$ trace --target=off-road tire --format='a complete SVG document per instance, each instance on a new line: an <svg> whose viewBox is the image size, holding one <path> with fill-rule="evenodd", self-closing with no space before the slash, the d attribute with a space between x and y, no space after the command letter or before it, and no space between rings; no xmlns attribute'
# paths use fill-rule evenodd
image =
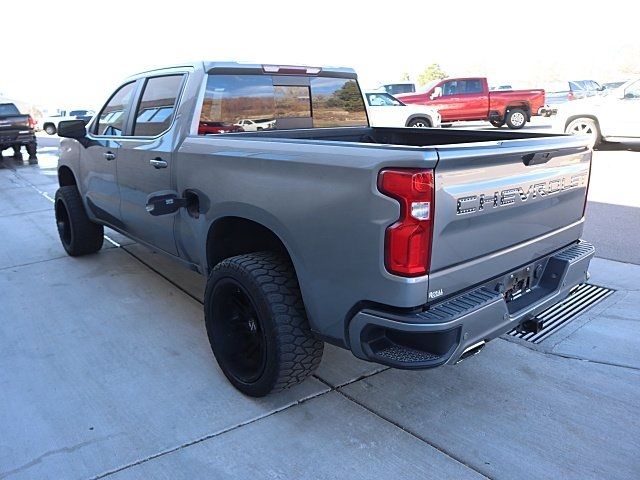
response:
<svg viewBox="0 0 640 480"><path fill-rule="evenodd" d="M57 130L54 124L47 124L44 126L44 130L48 135L52 135L56 134Z"/></svg>
<svg viewBox="0 0 640 480"><path fill-rule="evenodd" d="M513 108L506 113L505 122L510 129L521 129L526 125L527 121L527 113L523 109L517 108Z"/></svg>
<svg viewBox="0 0 640 480"><path fill-rule="evenodd" d="M210 345L221 369L230 382L241 392L250 396L259 397L291 387L301 382L314 372L321 361L324 345L311 332L299 286L293 266L286 256L272 252L256 252L225 259L215 266L208 280L205 293L205 322ZM236 341L238 329L230 325L243 324L242 315L229 315L227 305L234 304L230 297L236 295L248 298L247 306L255 317L248 316L251 329L246 329L242 335L255 335L264 346L263 352L254 369L248 373L240 372L240 365L256 350L251 342L245 350L230 345L246 345Z"/></svg>
<svg viewBox="0 0 640 480"><path fill-rule="evenodd" d="M81 196L76 186L63 186L58 189L55 196L55 213L58 230L62 244L66 252L71 256L80 256L94 253L100 250L103 244L103 239L104 231L103 226L95 223L90 220L87 215L83 204Z"/></svg>

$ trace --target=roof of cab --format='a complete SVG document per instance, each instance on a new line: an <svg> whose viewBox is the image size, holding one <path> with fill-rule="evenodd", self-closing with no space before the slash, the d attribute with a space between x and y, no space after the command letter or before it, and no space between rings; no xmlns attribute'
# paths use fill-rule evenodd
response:
<svg viewBox="0 0 640 480"><path fill-rule="evenodd" d="M263 64L223 61L200 61L198 62L190 62L146 70L131 76L128 78L134 78L165 70L183 68L187 67L196 70L203 70L208 73L223 74L265 74L298 75L325 76L357 79L357 74L352 68L327 66L319 67L301 66L270 64Z"/></svg>

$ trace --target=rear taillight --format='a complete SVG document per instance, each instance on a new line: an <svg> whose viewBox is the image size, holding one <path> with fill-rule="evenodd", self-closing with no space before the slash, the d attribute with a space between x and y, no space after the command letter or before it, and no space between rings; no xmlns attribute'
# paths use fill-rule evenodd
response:
<svg viewBox="0 0 640 480"><path fill-rule="evenodd" d="M391 273L402 276L413 277L424 275L428 273L430 264L434 209L434 183L433 170L411 169L386 169L379 172L378 183L378 188L384 194L397 200L400 204L400 215L398 220L392 225L387 228L385 238L385 262L387 270Z"/></svg>
<svg viewBox="0 0 640 480"><path fill-rule="evenodd" d="M574 100L575 98L575 97L572 91L569 91L567 95L567 99L570 101Z"/></svg>
<svg viewBox="0 0 640 480"><path fill-rule="evenodd" d="M28 125L30 129L34 129L36 126L36 122L29 114L28 119Z"/></svg>

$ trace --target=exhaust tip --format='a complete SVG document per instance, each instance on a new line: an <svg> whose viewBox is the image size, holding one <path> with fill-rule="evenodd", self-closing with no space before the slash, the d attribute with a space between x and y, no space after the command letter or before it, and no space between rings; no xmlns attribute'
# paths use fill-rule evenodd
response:
<svg viewBox="0 0 640 480"><path fill-rule="evenodd" d="M484 347L486 343L484 340L482 340L466 348L456 363L459 363L464 360L470 357L477 355Z"/></svg>

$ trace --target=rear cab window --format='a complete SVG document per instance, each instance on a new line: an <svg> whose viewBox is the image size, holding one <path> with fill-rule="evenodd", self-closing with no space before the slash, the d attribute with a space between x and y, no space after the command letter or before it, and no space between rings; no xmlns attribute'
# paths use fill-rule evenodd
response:
<svg viewBox="0 0 640 480"><path fill-rule="evenodd" d="M151 77L147 79L137 108L133 130L133 136L144 136L153 137L161 134L168 130L171 125L184 78L183 74L167 75L155 77Z"/></svg>
<svg viewBox="0 0 640 480"><path fill-rule="evenodd" d="M0 104L0 116L5 116L20 115L19 111L15 105L11 103L8 103L4 104Z"/></svg>
<svg viewBox="0 0 640 480"><path fill-rule="evenodd" d="M258 131L279 129L360 126L368 126L363 97L356 80L351 78L280 76L245 74L234 75L220 74L209 74L200 119L200 127L215 125L220 129L199 128L199 134L206 134L227 131Z"/></svg>

